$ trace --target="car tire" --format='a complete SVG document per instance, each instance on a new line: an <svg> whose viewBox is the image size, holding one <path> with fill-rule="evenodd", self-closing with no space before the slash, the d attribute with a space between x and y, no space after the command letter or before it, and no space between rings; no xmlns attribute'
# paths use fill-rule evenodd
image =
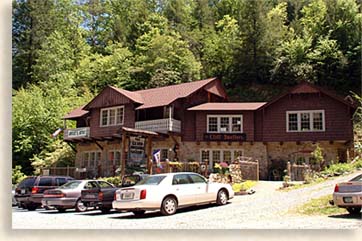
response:
<svg viewBox="0 0 362 241"><path fill-rule="evenodd" d="M361 210L361 208L359 207L349 207L351 208L347 208L347 211L351 214L360 214Z"/></svg>
<svg viewBox="0 0 362 241"><path fill-rule="evenodd" d="M78 212L84 212L88 209L87 208L83 203L81 200L82 199L78 199L75 205L75 210Z"/></svg>
<svg viewBox="0 0 362 241"><path fill-rule="evenodd" d="M57 209L59 213L63 213L67 210L64 208L57 208Z"/></svg>
<svg viewBox="0 0 362 241"><path fill-rule="evenodd" d="M161 205L161 213L164 215L172 215L176 213L177 207L177 202L175 198L170 196L164 199Z"/></svg>
<svg viewBox="0 0 362 241"><path fill-rule="evenodd" d="M32 211L36 210L37 206L33 204L29 204L28 206L27 204L27 209L28 211Z"/></svg>
<svg viewBox="0 0 362 241"><path fill-rule="evenodd" d="M102 208L100 209L103 214L104 214L110 213L110 208Z"/></svg>
<svg viewBox="0 0 362 241"><path fill-rule="evenodd" d="M219 205L225 205L227 203L228 199L228 195L226 190L224 189L222 189L218 192L217 197L216 203Z"/></svg>
<svg viewBox="0 0 362 241"><path fill-rule="evenodd" d="M145 212L145 210L136 210L138 211L133 211L134 215L138 216L139 215L143 215Z"/></svg>

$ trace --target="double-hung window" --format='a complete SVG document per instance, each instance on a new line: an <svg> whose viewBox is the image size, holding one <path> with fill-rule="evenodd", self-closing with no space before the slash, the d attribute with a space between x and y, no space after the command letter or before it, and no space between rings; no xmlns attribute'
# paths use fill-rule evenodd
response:
<svg viewBox="0 0 362 241"><path fill-rule="evenodd" d="M286 118L287 122L286 124L287 132L306 132L321 131L325 131L325 117L324 110L309 110L305 111L287 111L286 114Z"/></svg>
<svg viewBox="0 0 362 241"><path fill-rule="evenodd" d="M101 109L101 111L100 126L103 127L108 126L123 125L124 119L124 106L117 106L119 107L105 108Z"/></svg>
<svg viewBox="0 0 362 241"><path fill-rule="evenodd" d="M222 115L208 115L207 118L207 132L210 133L242 133L243 129L243 120L242 115L228 115L226 116Z"/></svg>

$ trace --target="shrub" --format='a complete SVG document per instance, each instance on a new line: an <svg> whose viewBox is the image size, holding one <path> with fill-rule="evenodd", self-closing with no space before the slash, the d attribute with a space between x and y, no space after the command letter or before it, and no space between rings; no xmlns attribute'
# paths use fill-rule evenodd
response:
<svg viewBox="0 0 362 241"><path fill-rule="evenodd" d="M336 163L338 164L334 164L327 168L323 171L322 170L322 174L342 174L346 172L350 172L355 168L349 163Z"/></svg>
<svg viewBox="0 0 362 241"><path fill-rule="evenodd" d="M113 177L107 177L97 178L100 180L106 181L113 184L113 185L118 186L120 185L122 180L120 176L115 176Z"/></svg>
<svg viewBox="0 0 362 241"><path fill-rule="evenodd" d="M16 165L18 166L14 166L16 167L12 169L12 184L15 185L19 183L25 178L28 177L21 171L22 167L20 165Z"/></svg>
<svg viewBox="0 0 362 241"><path fill-rule="evenodd" d="M234 192L238 192L243 190L247 190L254 186L257 183L254 181L247 180L247 181L240 183L234 183L232 186L232 190L233 188Z"/></svg>

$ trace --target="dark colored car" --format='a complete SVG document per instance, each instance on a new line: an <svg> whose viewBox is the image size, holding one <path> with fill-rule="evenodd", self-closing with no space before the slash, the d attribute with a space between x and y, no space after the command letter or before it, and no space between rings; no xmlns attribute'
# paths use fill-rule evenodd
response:
<svg viewBox="0 0 362 241"><path fill-rule="evenodd" d="M44 191L49 189L53 189L66 183L71 180L74 180L74 178L67 176L31 176L26 178L21 182L20 182L15 190L15 198L18 204L18 206L29 210L30 211L34 210L37 208L41 207L41 201L44 195Z"/></svg>
<svg viewBox="0 0 362 241"><path fill-rule="evenodd" d="M136 174L132 175L128 175L122 178L122 182L120 186L116 187L110 185L102 184L95 188L82 191L81 195L81 199L83 203L86 207L94 207L102 211L102 213L108 213L112 208L112 203L114 199L114 195L115 191L122 187L129 187L134 185L148 175L146 174Z"/></svg>
<svg viewBox="0 0 362 241"><path fill-rule="evenodd" d="M75 208L77 212L83 212L87 210L87 208L81 200L81 192L84 190L92 189L100 187L109 187L113 188L114 186L107 182L100 180L73 180L55 189L48 190L44 192L44 198L42 199L42 203L43 207L48 209L55 208L60 212L64 212L66 209L70 209Z"/></svg>

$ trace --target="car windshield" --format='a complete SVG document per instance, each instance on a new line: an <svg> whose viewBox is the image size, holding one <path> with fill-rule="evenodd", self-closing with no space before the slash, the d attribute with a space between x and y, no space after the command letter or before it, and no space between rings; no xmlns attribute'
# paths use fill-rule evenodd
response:
<svg viewBox="0 0 362 241"><path fill-rule="evenodd" d="M361 182L362 182L362 175L360 175L356 177L350 180L350 181Z"/></svg>
<svg viewBox="0 0 362 241"><path fill-rule="evenodd" d="M25 179L20 183L19 182L18 188L21 188L30 187L34 185L36 178L34 177L30 177Z"/></svg>
<svg viewBox="0 0 362 241"><path fill-rule="evenodd" d="M74 189L78 187L82 182L82 181L77 180L75 181L71 181L59 187L59 189Z"/></svg>
<svg viewBox="0 0 362 241"><path fill-rule="evenodd" d="M136 185L157 185L161 183L161 181L167 176L161 175L157 176L149 176L138 182Z"/></svg>

